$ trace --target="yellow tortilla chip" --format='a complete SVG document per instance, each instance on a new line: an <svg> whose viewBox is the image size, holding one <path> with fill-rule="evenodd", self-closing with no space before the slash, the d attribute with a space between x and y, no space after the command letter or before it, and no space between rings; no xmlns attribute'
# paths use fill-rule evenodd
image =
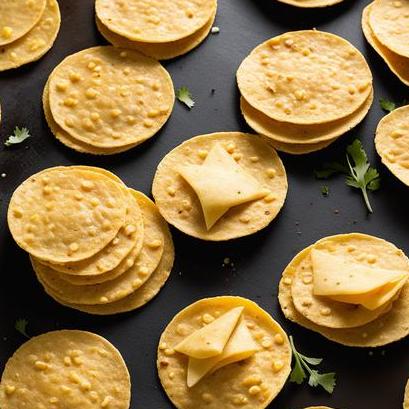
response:
<svg viewBox="0 0 409 409"><path fill-rule="evenodd" d="M46 54L52 47L59 32L61 21L59 6L57 0L29 0L37 6L41 4L47 4L45 10L42 14L41 18L30 31L20 38L6 45L1 46L0 72L11 69L17 68L23 65L36 61ZM2 13L1 9L5 3L10 5L10 1L2 0L0 3L0 20ZM11 3L19 5L21 1L12 0ZM20 11L25 10L21 6ZM1 31L1 21L0 23L0 33ZM28 1L23 2L28 3Z"/></svg>
<svg viewBox="0 0 409 409"><path fill-rule="evenodd" d="M56 138L58 140L66 146L81 153L86 153L94 155L108 155L120 153L131 149L138 145L136 144L127 145L119 148L101 148L93 146L82 141L77 140L74 138L57 124L52 116L49 101L49 78L44 88L42 100L44 114L48 125L51 131Z"/></svg>
<svg viewBox="0 0 409 409"><path fill-rule="evenodd" d="M185 54L191 51L202 43L207 37L213 25L215 18L216 12L205 25L196 32L185 38L171 42L159 43L150 43L133 41L119 35L111 31L96 17L96 24L99 31L106 40L117 47L124 48L135 49L150 57L160 60L167 60L175 58Z"/></svg>
<svg viewBox="0 0 409 409"><path fill-rule="evenodd" d="M284 122L303 125L321 124L345 118L358 110L368 98L372 89L372 75L367 63L359 50L342 38L332 34L315 30L306 30L286 33L271 39L256 47L242 63L237 72L237 82L242 95L250 105L270 118Z"/></svg>
<svg viewBox="0 0 409 409"><path fill-rule="evenodd" d="M408 22L409 4L409 0L376 0L371 5L369 15L369 24L376 38L387 48L393 52L404 57L409 58L409 26Z"/></svg>
<svg viewBox="0 0 409 409"><path fill-rule="evenodd" d="M126 195L121 186L106 176L95 172L71 168L51 168L30 177L17 188L10 201L8 212L8 224L13 237L18 245L38 259L54 263L63 263L83 260L92 256L101 250L113 240L124 223L128 204Z"/></svg>
<svg viewBox="0 0 409 409"><path fill-rule="evenodd" d="M120 409L129 409L131 397L131 381L126 365L119 351L105 339L95 334L89 332L69 330L51 332L32 338L20 347L8 361L3 373L0 386L0 404L2 408L15 409L38 407L49 408L56 405L69 408L94 409L96 400L100 407Z"/></svg>
<svg viewBox="0 0 409 409"><path fill-rule="evenodd" d="M376 130L375 143L376 149L386 167L400 180L409 187L409 155L408 151L409 147L409 105L396 109L381 119Z"/></svg>
<svg viewBox="0 0 409 409"><path fill-rule="evenodd" d="M252 301L239 297L225 296L200 300L187 307L176 315L164 331L159 342L157 363L159 377L164 389L172 403L179 409L185 409L209 405L215 408L234 409L241 405L246 405L254 409L264 409L272 402L284 385L291 369L291 348L287 336L277 322L273 320L271 316ZM250 331L259 348L251 357L246 360L226 365L204 378L190 389L187 385L187 379L188 359L185 355L175 352L174 347L191 334L210 322L236 307L244 307L241 319Z"/></svg>
<svg viewBox="0 0 409 409"><path fill-rule="evenodd" d="M213 241L227 240L251 234L265 227L276 217L284 202L287 190L287 182L285 170L275 150L262 137L236 132L226 132L199 136L186 141L166 155L158 166L153 183L152 192L158 207L165 219L180 230L194 237ZM183 179L179 172L181 165L202 165L212 148L217 144L223 146L244 171L256 179L263 189L270 191L264 198L233 207L208 231L200 202L196 194L189 184Z"/></svg>
<svg viewBox="0 0 409 409"><path fill-rule="evenodd" d="M179 173L190 185L198 196L203 211L207 229L210 230L217 221L231 208L260 198L266 196L266 192L255 178L246 172L240 166L231 156L224 147L216 143L211 149L202 165L187 165L179 168Z"/></svg>
<svg viewBox="0 0 409 409"><path fill-rule="evenodd" d="M405 85L409 85L409 59L401 56L393 52L386 47L381 43L378 40L375 36L369 24L369 15L372 2L371 4L364 8L362 16L362 27L365 37L368 42L383 59L388 66L391 70Z"/></svg>
<svg viewBox="0 0 409 409"><path fill-rule="evenodd" d="M87 144L101 148L117 148L142 143L157 133L167 121L173 109L174 99L173 83L169 74L158 62L133 50L120 49L110 46L100 46L84 50L68 57L55 68L50 77L49 88L49 99L52 116L57 124L74 138Z"/></svg>
<svg viewBox="0 0 409 409"><path fill-rule="evenodd" d="M343 119L323 124L308 125L298 125L274 120L270 118L250 105L242 96L241 99L241 111L248 125L257 132L268 137L278 150L282 150L289 153L307 153L325 148L339 137L349 131L363 120L367 114L373 102L373 89L370 96L358 110Z"/></svg>
<svg viewBox="0 0 409 409"><path fill-rule="evenodd" d="M337 329L324 327L313 323L296 310L293 303L291 292L292 281L295 273L308 255L313 246L311 246L297 254L284 271L280 281L278 298L282 310L286 318L304 327L314 331L333 341L344 345L358 347L376 347L386 345L397 341L409 335L409 317L407 313L409 306L409 286L408 282L403 288L398 299L394 302L390 311L371 322L362 326L354 328L345 328ZM376 237L355 233L333 236L340 241L351 250L356 251L353 247L360 248L363 242L365 248L370 247L375 254L382 254L382 258L376 261L386 267L404 268L405 265L409 267L409 261L402 251L398 249L392 244Z"/></svg>
<svg viewBox="0 0 409 409"><path fill-rule="evenodd" d="M37 24L43 14L46 7L46 0L2 0L0 3L0 47L14 42L25 35Z"/></svg>
<svg viewBox="0 0 409 409"><path fill-rule="evenodd" d="M241 315L243 311L243 307L237 307L221 316L206 326L194 332L174 347L177 352L182 353L190 357L198 359L202 359L214 357L220 355L223 351L233 332L236 327Z"/></svg>
<svg viewBox="0 0 409 409"><path fill-rule="evenodd" d="M216 10L217 4L217 0L184 0L177 2L163 2L159 4L151 0L125 0L120 3L114 2L110 0L96 0L96 15L109 30L129 39L134 41L138 41L148 43L161 43L179 40L189 36L201 29L210 19Z"/></svg>
<svg viewBox="0 0 409 409"><path fill-rule="evenodd" d="M101 304L112 303L129 295L144 284L159 265L163 252L163 235L161 231L161 221L156 212L151 212L151 208L144 205L144 196L136 192L132 191L139 203L144 216L144 244L140 253L132 266L117 278L94 286L88 285L84 286L74 285L60 278L51 268L42 265L35 260L32 260L33 267L41 283L51 289L56 293L58 297L66 302L76 304Z"/></svg>
<svg viewBox="0 0 409 409"><path fill-rule="evenodd" d="M405 389L405 394L404 398L403 409L409 409L409 380L408 382Z"/></svg>
<svg viewBox="0 0 409 409"><path fill-rule="evenodd" d="M155 212L161 221L161 230L164 237L164 248L162 258L157 268L142 286L126 297L114 302L106 304L89 305L71 304L62 300L48 287L44 285L45 291L58 302L63 305L89 314L98 315L112 315L126 312L134 310L143 306L151 300L157 295L168 279L173 266L175 254L172 237L167 224L164 219L160 217L160 214L152 201L144 196L146 206L149 206L152 212Z"/></svg>

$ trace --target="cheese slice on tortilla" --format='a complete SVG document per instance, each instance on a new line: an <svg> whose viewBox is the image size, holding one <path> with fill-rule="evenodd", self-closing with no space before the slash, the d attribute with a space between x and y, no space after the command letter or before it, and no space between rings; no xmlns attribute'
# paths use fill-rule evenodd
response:
<svg viewBox="0 0 409 409"><path fill-rule="evenodd" d="M345 258L333 255L323 251L312 249L311 254L314 281L313 288L313 294L321 296L363 294L379 289L389 283L394 282L408 276L408 271L384 269L347 261Z"/></svg>
<svg viewBox="0 0 409 409"><path fill-rule="evenodd" d="M407 277L387 284L379 289L365 294L359 295L349 295L331 296L330 298L337 301L353 304L359 304L363 306L369 310L375 310L383 306L389 302L393 301L407 281Z"/></svg>
<svg viewBox="0 0 409 409"><path fill-rule="evenodd" d="M226 346L222 354L209 359L201 359L189 358L187 378L187 386L190 388L197 384L204 376L217 370L225 366L248 358L258 351L259 348L252 336L243 319L237 326Z"/></svg>
<svg viewBox="0 0 409 409"><path fill-rule="evenodd" d="M202 359L213 357L222 354L222 353L238 322L243 311L244 307L237 307L224 314L208 325L194 332L178 344L174 349L179 352L193 358Z"/></svg>
<svg viewBox="0 0 409 409"><path fill-rule="evenodd" d="M179 168L180 175L184 178L193 189L199 198L203 212L207 229L210 230L219 219L231 208L235 206L262 198L268 193L253 176L249 175L227 152L220 144L215 144L208 154L202 165L190 165Z"/></svg>

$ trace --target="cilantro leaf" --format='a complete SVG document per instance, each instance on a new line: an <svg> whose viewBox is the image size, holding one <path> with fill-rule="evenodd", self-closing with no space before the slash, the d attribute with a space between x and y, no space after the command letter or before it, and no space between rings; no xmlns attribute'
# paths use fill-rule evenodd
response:
<svg viewBox="0 0 409 409"><path fill-rule="evenodd" d="M309 375L308 383L311 387L315 387L320 386L329 393L332 393L335 387L336 383L336 374L332 372L333 373L326 373L322 374L315 370L311 369L309 365L317 366L322 362L322 358L313 358L307 357L298 352L295 347L293 338L294 337L290 336L290 342L293 353L294 361L294 366L290 376L290 382L294 382L298 384L302 384L307 377L306 370Z"/></svg>
<svg viewBox="0 0 409 409"><path fill-rule="evenodd" d="M389 113L396 109L397 107L396 103L392 102L392 101L381 98L379 101L381 108L385 111Z"/></svg>
<svg viewBox="0 0 409 409"><path fill-rule="evenodd" d="M192 98L192 95L188 88L184 86L183 86L176 91L176 98L190 109L194 108L195 102Z"/></svg>
<svg viewBox="0 0 409 409"><path fill-rule="evenodd" d="M10 135L4 144L5 146L9 147L13 145L19 144L31 136L28 129L24 127L20 128L16 126L12 135Z"/></svg>
<svg viewBox="0 0 409 409"><path fill-rule="evenodd" d="M15 327L16 331L17 331L25 337L27 338L31 338L30 337L27 333L26 328L27 330L28 321L25 319L17 319L15 323Z"/></svg>
<svg viewBox="0 0 409 409"><path fill-rule="evenodd" d="M346 175L345 183L349 186L361 190L367 208L370 213L373 212L368 195L368 191L374 192L380 188L380 177L379 173L375 168L371 167L366 153L360 140L356 138L351 145L347 146L346 159L345 163L335 162L325 163L322 169L314 171L316 178L321 179L326 179L336 174L342 173Z"/></svg>
<svg viewBox="0 0 409 409"><path fill-rule="evenodd" d="M367 191L371 191L379 189L380 185L380 177L378 171L370 166L366 153L363 148L362 143L357 138L352 144L347 147L347 158L350 174L345 181L349 186L357 188L361 190L366 205L369 212L373 214L373 211L369 199Z"/></svg>
<svg viewBox="0 0 409 409"><path fill-rule="evenodd" d="M321 188L321 194L325 197L329 196L329 187L325 185L324 184Z"/></svg>

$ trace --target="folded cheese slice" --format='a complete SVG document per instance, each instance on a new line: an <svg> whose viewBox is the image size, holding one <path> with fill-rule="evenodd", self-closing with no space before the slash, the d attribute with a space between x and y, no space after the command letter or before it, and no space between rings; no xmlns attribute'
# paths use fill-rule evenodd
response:
<svg viewBox="0 0 409 409"><path fill-rule="evenodd" d="M207 229L210 230L219 219L231 208L238 205L264 197L268 193L253 176L247 173L227 152L221 144L217 143L211 149L202 165L190 165L181 167L179 170L180 175L184 178L193 189L197 195L201 204Z"/></svg>
<svg viewBox="0 0 409 409"><path fill-rule="evenodd" d="M208 359L201 359L189 358L187 378L187 386L190 388L197 384L204 376L217 370L225 366L248 358L258 351L259 347L253 338L247 326L242 319L231 336L222 354Z"/></svg>
<svg viewBox="0 0 409 409"><path fill-rule="evenodd" d="M182 353L190 357L200 359L210 358L221 354L222 353L238 322L243 311L244 307L238 307L229 311L204 327L194 332L178 344L174 349L178 352Z"/></svg>
<svg viewBox="0 0 409 409"><path fill-rule="evenodd" d="M336 256L316 249L311 249L311 257L313 272L313 294L319 296L325 296L338 301L348 303L361 305L368 309L373 310L378 308L384 305L395 297L406 282L409 276L409 271L386 269L375 267L368 265L351 262L340 256Z"/></svg>

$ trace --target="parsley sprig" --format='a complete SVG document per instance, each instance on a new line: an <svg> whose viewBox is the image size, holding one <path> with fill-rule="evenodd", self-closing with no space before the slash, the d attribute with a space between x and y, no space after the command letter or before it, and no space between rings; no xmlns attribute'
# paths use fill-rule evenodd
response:
<svg viewBox="0 0 409 409"><path fill-rule="evenodd" d="M389 113L396 109L397 108L397 104L395 102L382 98L379 101L381 108L385 111Z"/></svg>
<svg viewBox="0 0 409 409"><path fill-rule="evenodd" d="M335 174L341 173L346 175L345 183L349 186L361 190L365 204L369 212L373 214L373 210L369 200L368 191L372 192L378 190L380 187L380 177L379 173L375 168L371 167L366 153L360 140L356 139L352 144L347 146L346 159L346 163L332 162L325 164L323 168L315 171L315 176L319 179L326 179Z"/></svg>
<svg viewBox="0 0 409 409"><path fill-rule="evenodd" d="M301 385L307 377L307 372L309 376L308 383L311 387L321 386L326 391L331 394L334 390L336 383L336 375L334 372L321 374L316 369L311 369L310 366L317 366L324 360L320 358L311 358L299 353L295 347L293 337L289 336L294 358L294 366L290 376L290 381Z"/></svg>
<svg viewBox="0 0 409 409"><path fill-rule="evenodd" d="M27 332L27 328L28 322L26 319L20 319L17 319L15 323L15 327L16 331L17 331L25 337L29 339L30 337Z"/></svg>
<svg viewBox="0 0 409 409"><path fill-rule="evenodd" d="M31 136L28 129L24 127L20 128L16 126L12 135L10 135L4 144L7 147L22 143L24 141L28 138L32 137Z"/></svg>
<svg viewBox="0 0 409 409"><path fill-rule="evenodd" d="M190 109L194 108L195 102L190 91L187 87L183 86L177 90L176 93L176 98Z"/></svg>

